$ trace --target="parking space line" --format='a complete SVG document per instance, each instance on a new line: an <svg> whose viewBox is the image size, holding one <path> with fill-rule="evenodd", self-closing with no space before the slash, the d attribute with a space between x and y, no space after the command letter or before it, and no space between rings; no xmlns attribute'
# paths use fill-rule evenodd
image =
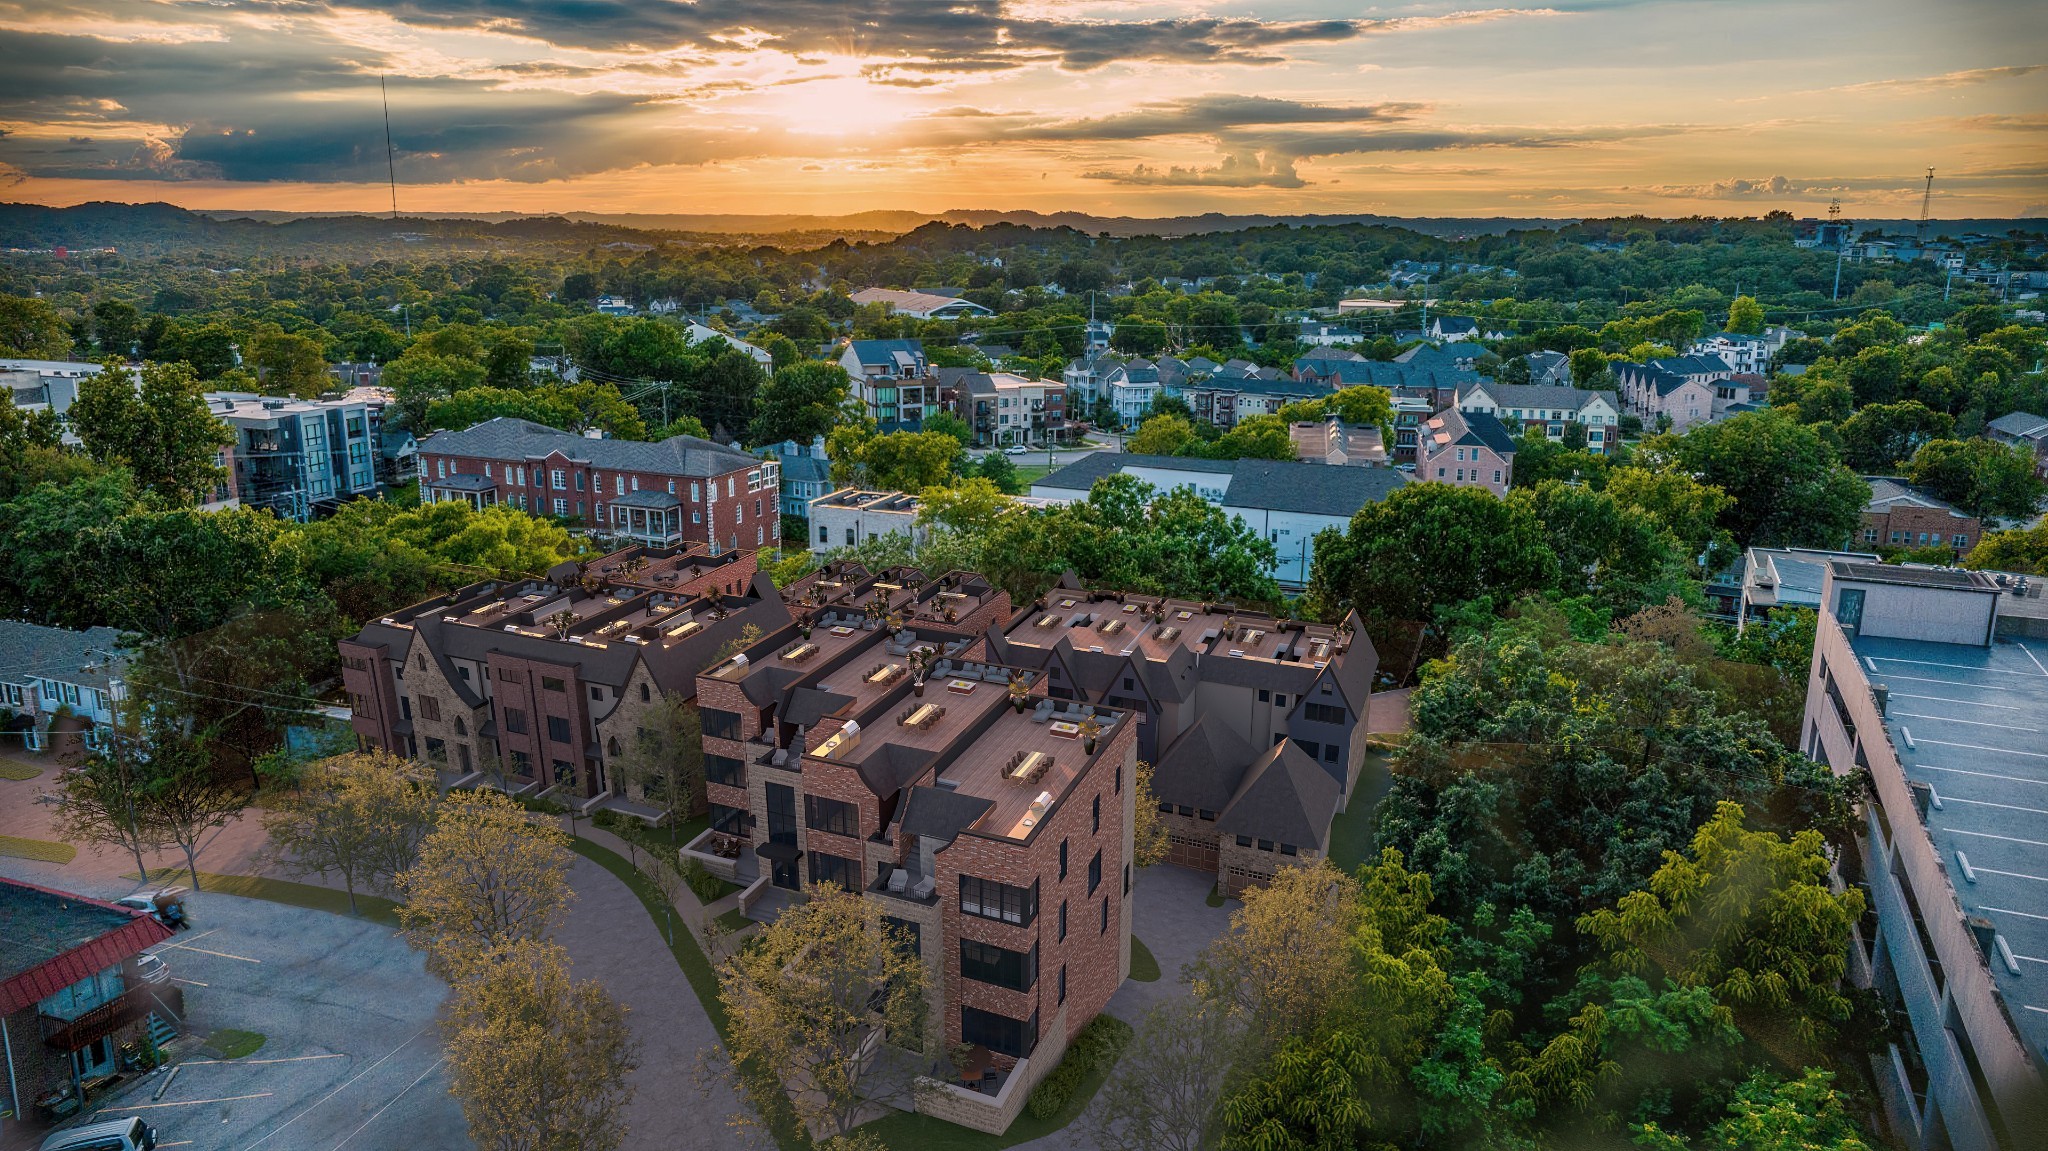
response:
<svg viewBox="0 0 2048 1151"><path fill-rule="evenodd" d="M2048 759L2048 753L2023 751L2013 749L1926 739L1921 739L1919 742L1933 745L1978 750L1996 753L2026 756L2033 758Z"/></svg>
<svg viewBox="0 0 2048 1151"><path fill-rule="evenodd" d="M2029 648L2023 642L2014 644L2029 658L2040 671L2042 675L2048 676L2048 666L2044 666L2038 658L2036 658Z"/></svg>
<svg viewBox="0 0 2048 1151"><path fill-rule="evenodd" d="M200 987L209 987L209 984L202 982L174 976L172 981Z"/></svg>
<svg viewBox="0 0 2048 1151"><path fill-rule="evenodd" d="M2014 915L2035 920L2048 921L2048 915L2043 915L2017 911L1985 905L1980 905L1980 910Z"/></svg>
<svg viewBox="0 0 2048 1151"><path fill-rule="evenodd" d="M166 1108L221 1103L271 1097L274 1092L262 1092L251 1094L184 1101L140 1104L125 1103L118 1107L100 1109L100 1113L115 1110L132 1110Z"/></svg>
<svg viewBox="0 0 2048 1151"><path fill-rule="evenodd" d="M298 1121L304 1116L342 1092L388 1060L432 1027L431 1022L419 1030L374 1062L310 1105L304 1108L280 1125L247 1146L244 1151L252 1151Z"/></svg>
<svg viewBox="0 0 2048 1151"><path fill-rule="evenodd" d="M2022 1004L2023 1008L2026 1010L2044 1014L2048 1014L2048 1008Z"/></svg>
<svg viewBox="0 0 2048 1151"><path fill-rule="evenodd" d="M1973 725L2023 732L2039 732L2041 729L2035 727L2012 725L1922 713L1910 713L1896 710L1891 713L1897 717L1918 718L1943 722Z"/></svg>
<svg viewBox="0 0 2048 1151"><path fill-rule="evenodd" d="M1898 657L1873 656L1878 661L1905 664L1918 667L1936 667L1948 669L2022 676L2028 676L2026 672L1986 666L1959 665L1934 661L1907 659Z"/></svg>
<svg viewBox="0 0 2048 1151"><path fill-rule="evenodd" d="M421 1082L439 1068L446 1060L446 1055L438 1058L424 1071L403 1089L396 1093L381 1107L333 1148L332 1151L340 1151L360 1133Z"/></svg>
<svg viewBox="0 0 2048 1151"><path fill-rule="evenodd" d="M241 1066L263 1065L344 1058L348 1057L345 1052L255 1060L245 1059L228 1060L224 1059L187 1060L185 1066L223 1064L231 1064Z"/></svg>
<svg viewBox="0 0 2048 1151"><path fill-rule="evenodd" d="M2034 814L2048 815L2048 809L2046 809L1961 798L1951 795L1944 795L1940 797L1943 803L1955 803L2017 811Z"/></svg>
<svg viewBox="0 0 2048 1151"><path fill-rule="evenodd" d="M2015 960L2039 964L2048 964L2048 959L2045 959L2022 955L2015 953L2013 957Z"/></svg>
<svg viewBox="0 0 2048 1151"><path fill-rule="evenodd" d="M2048 883L2048 877L2041 876L2024 873L2018 873L1994 869L1973 865L1971 870L1981 874L1991 874L2025 879Z"/></svg>
<svg viewBox="0 0 2048 1151"><path fill-rule="evenodd" d="M260 965L263 961L256 959L173 943L163 945L167 948L173 948Z"/></svg>
<svg viewBox="0 0 2048 1151"><path fill-rule="evenodd" d="M1945 829L1953 834L2011 842L2043 847L2048 847L2048 842L1965 830L1957 828L1950 827Z"/></svg>
<svg viewBox="0 0 2048 1151"><path fill-rule="evenodd" d="M1920 763L1913 766L1919 770L1939 771L1978 777L1996 779L2014 782L2020 782L2048 786L2048 780L2034 779L2005 774L1985 772Z"/></svg>
<svg viewBox="0 0 2048 1151"><path fill-rule="evenodd" d="M1932 696L1893 692L1892 699L1913 699L1954 703L1959 705L2017 711L2028 710L2012 705L2002 705L1983 703L1978 701L1939 696Z"/></svg>

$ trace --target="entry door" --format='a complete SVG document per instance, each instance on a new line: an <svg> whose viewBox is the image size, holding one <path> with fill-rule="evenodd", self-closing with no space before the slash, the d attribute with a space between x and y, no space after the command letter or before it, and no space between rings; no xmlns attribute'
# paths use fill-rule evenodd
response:
<svg viewBox="0 0 2048 1151"><path fill-rule="evenodd" d="M110 1073L114 1070L114 1047L110 1037L102 1037L72 1054L79 1079L87 1079Z"/></svg>
<svg viewBox="0 0 2048 1151"><path fill-rule="evenodd" d="M791 890L798 890L800 886L800 877L798 865L795 860L777 860L772 861L771 872L771 884L776 887Z"/></svg>

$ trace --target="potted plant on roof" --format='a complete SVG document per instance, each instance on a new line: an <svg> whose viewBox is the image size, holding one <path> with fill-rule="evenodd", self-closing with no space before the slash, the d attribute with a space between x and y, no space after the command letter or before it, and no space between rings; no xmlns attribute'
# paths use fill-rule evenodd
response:
<svg viewBox="0 0 2048 1151"><path fill-rule="evenodd" d="M1098 739L1101 729L1100 723L1090 716L1081 720L1078 726L1086 754L1093 755L1096 751Z"/></svg>
<svg viewBox="0 0 2048 1151"><path fill-rule="evenodd" d="M568 630L578 622L580 618L572 610L564 609L548 616L546 622L556 629L557 639L566 639Z"/></svg>
<svg viewBox="0 0 2048 1151"><path fill-rule="evenodd" d="M1009 699L1015 711L1020 714L1025 711L1028 692L1028 686L1021 677L1011 680L1008 689Z"/></svg>
<svg viewBox="0 0 2048 1151"><path fill-rule="evenodd" d="M931 659L928 649L920 647L911 652L907 658L912 677L914 695L921 698L924 694L925 674L931 663Z"/></svg>

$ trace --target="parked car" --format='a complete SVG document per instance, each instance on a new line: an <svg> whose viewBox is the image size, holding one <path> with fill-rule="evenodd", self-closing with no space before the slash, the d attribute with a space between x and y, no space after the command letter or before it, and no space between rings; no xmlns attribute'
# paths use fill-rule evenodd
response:
<svg viewBox="0 0 2048 1151"><path fill-rule="evenodd" d="M132 910L145 912L162 924L175 930L189 927L184 906L184 899L187 889L180 887L170 887L151 892L138 892L116 900L116 905Z"/></svg>
<svg viewBox="0 0 2048 1151"><path fill-rule="evenodd" d="M137 971L143 981L150 984L162 984L170 979L168 964L154 953L146 952L137 957Z"/></svg>
<svg viewBox="0 0 2048 1151"><path fill-rule="evenodd" d="M94 1123L54 1133L41 1144L40 1151L153 1151L157 1146L157 1132L138 1117Z"/></svg>
<svg viewBox="0 0 2048 1151"><path fill-rule="evenodd" d="M1015 456L1028 454L1029 449L1023 445L1012 445L1005 450L1006 454Z"/></svg>

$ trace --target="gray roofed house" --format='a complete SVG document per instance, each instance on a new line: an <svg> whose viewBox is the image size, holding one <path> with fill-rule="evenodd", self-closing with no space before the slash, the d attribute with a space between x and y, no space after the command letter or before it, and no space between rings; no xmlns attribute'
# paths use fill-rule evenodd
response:
<svg viewBox="0 0 2048 1151"><path fill-rule="evenodd" d="M0 731L0 749L20 740L23 751L72 750L80 743L94 748L116 722L119 703L127 697L123 676L126 662L120 630L102 626L79 631L0 619L0 708L23 717L12 730Z"/></svg>
<svg viewBox="0 0 2048 1151"><path fill-rule="evenodd" d="M2035 456L2037 474L2048 479L2048 418L2028 412L2011 412L1988 422L1984 435L1993 441L2030 450Z"/></svg>
<svg viewBox="0 0 2048 1151"><path fill-rule="evenodd" d="M1494 415L1512 430L1541 427L1552 440L1562 439L1565 425L1577 423L1586 430L1587 450L1595 454L1611 454L1619 445L1618 422L1622 404L1614 391L1539 384L1516 385L1483 380L1459 390L1456 407L1465 412L1483 411Z"/></svg>
<svg viewBox="0 0 2048 1151"><path fill-rule="evenodd" d="M900 823L901 830L907 834L951 843L962 831L976 823L994 806L992 800L964 794L944 788L919 786L909 789Z"/></svg>
<svg viewBox="0 0 2048 1151"><path fill-rule="evenodd" d="M1290 742L1273 746L1247 770L1237 791L1218 819L1218 830L1230 836L1246 836L1280 845L1323 851L1327 846L1330 828L1339 795L1339 785L1297 746Z"/></svg>
<svg viewBox="0 0 2048 1151"><path fill-rule="evenodd" d="M557 451L602 468L698 477L722 475L759 462L742 451L694 436L680 435L657 442L587 437L518 418L499 417L463 429L436 432L419 445L420 453L507 460L537 460Z"/></svg>

